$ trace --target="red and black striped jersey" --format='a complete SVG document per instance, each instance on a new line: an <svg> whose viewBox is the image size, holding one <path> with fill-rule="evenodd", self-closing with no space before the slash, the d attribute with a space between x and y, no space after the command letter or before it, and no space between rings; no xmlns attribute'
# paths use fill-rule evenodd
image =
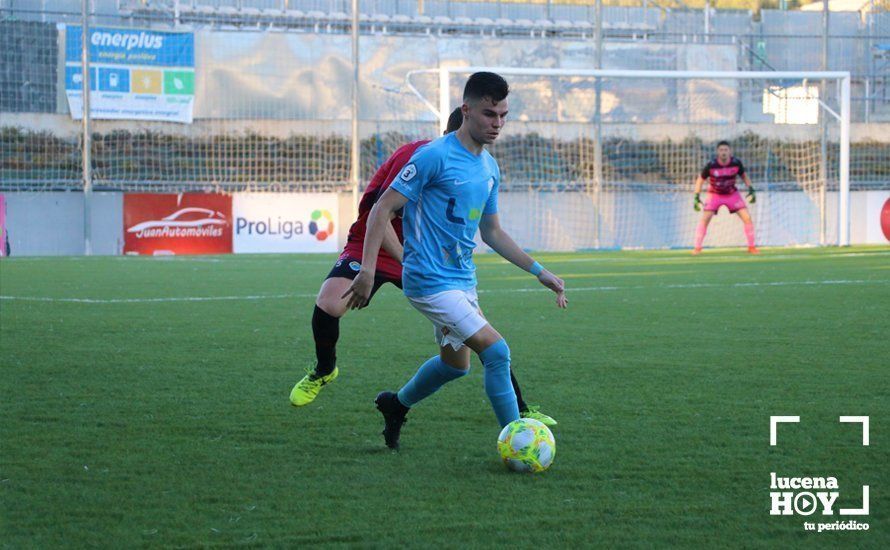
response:
<svg viewBox="0 0 890 550"><path fill-rule="evenodd" d="M736 178L742 176L745 172L744 165L737 159L732 156L727 164L721 164L715 156L714 158L705 165L700 174L702 178L709 181L709 192L720 194L730 194L736 192Z"/></svg>
<svg viewBox="0 0 890 550"><path fill-rule="evenodd" d="M430 141L421 140L406 144L395 151L378 169L372 178L360 201L358 218L352 225L349 230L346 246L341 257L348 257L361 261L369 214L374 205L391 183L395 179L417 149ZM383 274L397 278L401 278L401 264L394 259L382 248L379 252L377 265L376 269ZM400 242L403 242L402 223L401 218L397 217L391 221Z"/></svg>

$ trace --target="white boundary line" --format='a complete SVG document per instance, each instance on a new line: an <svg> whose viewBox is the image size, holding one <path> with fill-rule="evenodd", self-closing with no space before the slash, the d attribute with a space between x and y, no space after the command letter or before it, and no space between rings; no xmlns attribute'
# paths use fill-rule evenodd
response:
<svg viewBox="0 0 890 550"><path fill-rule="evenodd" d="M316 293L286 293L282 294L230 296L211 296L197 297L193 296L177 297L96 299L92 298L62 298L0 295L1 301L20 301L60 303L108 304L165 303L189 302L238 301L252 301L297 298L316 298ZM616 286L569 287L567 293L630 290L657 289L741 288L756 287L854 285L889 285L890 280L841 280L754 282L724 283L704 283ZM479 289L478 293L494 294L513 293L550 292L548 288L540 287L532 288L496 289Z"/></svg>
<svg viewBox="0 0 890 550"><path fill-rule="evenodd" d="M554 256L581 255L589 257L571 258L545 258L547 263L602 262L649 262L653 263L674 261L705 262L712 260L746 260L759 261L777 259L787 260L808 259L833 259L847 257L890 256L890 251L875 250L858 252L839 249L835 251L817 247L800 248L801 253L765 254L755 258L739 253L743 249L727 247L727 248L706 249L703 255L694 258L688 253L692 250L668 249L637 250L633 249L620 250L548 252L532 251L536 253L544 253ZM237 261L243 262L258 261L291 262L302 265L331 265L338 259L332 255L329 259L311 258L319 254L306 255L294 254L250 254L238 256ZM225 263L235 255L223 257L175 256L108 256L103 258L124 262L131 261L178 263ZM3 262L18 263L52 261L94 261L95 257L77 256L56 257L52 256L16 256L5 258ZM510 264L494 253L481 251L473 257L482 265ZM626 252L681 253L673 255L646 257L626 256L617 257L605 255ZM819 252L810 254L810 250Z"/></svg>
<svg viewBox="0 0 890 550"><path fill-rule="evenodd" d="M694 257L690 255L642 258L614 257L551 258L543 260L547 263L578 263L621 262L650 264L676 262L699 263L714 263L753 260L750 256L734 255L722 255L718 253L709 254L705 252L703 256ZM804 260L833 259L852 257L875 256L875 257L890 256L890 251L886 252L859 252L839 254L801 255L786 254L776 255L762 255L753 261L774 260ZM508 261L503 261L479 263L482 265L492 265L499 264L510 265Z"/></svg>
<svg viewBox="0 0 890 550"><path fill-rule="evenodd" d="M722 284L718 283L697 283L623 286L568 287L567 292L600 291L634 290L649 289L683 289L765 287L794 286L846 285L869 284L890 284L890 280L825 280L821 281L790 281L768 282L746 282ZM547 288L540 287L536 288L501 289L489 290L478 290L479 293L526 292L550 292Z"/></svg>
<svg viewBox="0 0 890 550"><path fill-rule="evenodd" d="M96 299L86 298L61 298L13 296L0 295L0 300L63 303L108 304L157 303L178 302L199 302L222 301L252 301L270 299L301 298L314 298L317 294L275 294L271 295L220 296L196 297L177 297L143 298Z"/></svg>

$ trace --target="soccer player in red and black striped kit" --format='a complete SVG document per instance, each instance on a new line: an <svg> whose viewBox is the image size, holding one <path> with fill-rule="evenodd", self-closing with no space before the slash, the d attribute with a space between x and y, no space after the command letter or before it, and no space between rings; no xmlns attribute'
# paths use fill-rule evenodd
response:
<svg viewBox="0 0 890 550"><path fill-rule="evenodd" d="M730 144L726 141L720 141L717 146L717 155L705 165L695 182L694 209L697 211L704 210L702 216L696 229L693 254L700 254L708 226L711 220L718 212L720 207L725 205L730 213L738 214L743 223L749 252L753 254L759 254L755 244L754 226L745 201L735 186L737 177L741 177L747 187L747 196L752 205L756 200L755 190L741 162L732 155ZM702 186L706 179L709 183L707 202L702 203L700 196Z"/></svg>
<svg viewBox="0 0 890 550"><path fill-rule="evenodd" d="M417 149L430 141L422 140L403 145L379 167L363 195L359 205L359 217L350 228L346 246L322 285L317 297L312 319L312 328L315 342L317 363L315 369L306 374L293 388L290 395L291 404L295 406L306 406L313 401L324 386L335 380L339 373L336 363L336 346L339 336L339 321L348 311L347 300L342 298L360 271L367 220L371 210L378 199L401 171ZM401 218L395 217L388 228L378 258L371 298L383 284L390 283L402 289L402 231ZM553 418L539 411L537 407L530 406L523 401L519 386L511 368L511 379L522 417L537 419L550 426L558 424ZM462 123L463 117L460 107L450 114L445 134L458 130Z"/></svg>

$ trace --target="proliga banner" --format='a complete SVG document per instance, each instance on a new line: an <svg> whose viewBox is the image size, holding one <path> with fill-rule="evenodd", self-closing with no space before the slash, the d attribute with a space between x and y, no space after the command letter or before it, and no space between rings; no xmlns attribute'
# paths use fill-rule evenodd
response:
<svg viewBox="0 0 890 550"><path fill-rule="evenodd" d="M234 195L233 202L234 219L233 226L233 250L237 253L338 252L336 227L338 198L335 193L256 194L242 193Z"/></svg>
<svg viewBox="0 0 890 550"><path fill-rule="evenodd" d="M143 255L207 254L223 254L232 252L232 198L226 195L197 193L177 194L124 194L124 253Z"/></svg>
<svg viewBox="0 0 890 550"><path fill-rule="evenodd" d="M90 114L95 119L157 120L191 123L193 115L195 74L194 67L194 35L190 33L164 32L145 29L91 27L89 31L90 87ZM81 26L67 26L65 36L65 88L71 114L74 119L81 119L83 107L81 49Z"/></svg>

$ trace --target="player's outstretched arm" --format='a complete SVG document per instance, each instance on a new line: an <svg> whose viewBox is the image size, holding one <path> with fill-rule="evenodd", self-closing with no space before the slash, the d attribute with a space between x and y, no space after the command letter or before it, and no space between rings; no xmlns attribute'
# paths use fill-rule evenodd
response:
<svg viewBox="0 0 890 550"><path fill-rule="evenodd" d="M390 221L397 211L405 205L408 199L393 189L387 189L372 209L368 219L362 258L362 267L349 288L341 298L348 298L347 305L348 309L357 309L365 307L369 301L374 282L377 261L380 249L388 226L392 227Z"/></svg>
<svg viewBox="0 0 890 550"><path fill-rule="evenodd" d="M565 285L563 280L544 268L520 248L510 236L500 227L498 214L484 214L480 223L480 233L483 241L498 254L518 267L535 275L542 284L557 293L557 305L561 308L567 307L568 300L565 295Z"/></svg>
<svg viewBox="0 0 890 550"><path fill-rule="evenodd" d="M382 244L382 248L394 259L401 263L403 258L403 246L399 239L394 227L391 222L386 226L386 230Z"/></svg>

